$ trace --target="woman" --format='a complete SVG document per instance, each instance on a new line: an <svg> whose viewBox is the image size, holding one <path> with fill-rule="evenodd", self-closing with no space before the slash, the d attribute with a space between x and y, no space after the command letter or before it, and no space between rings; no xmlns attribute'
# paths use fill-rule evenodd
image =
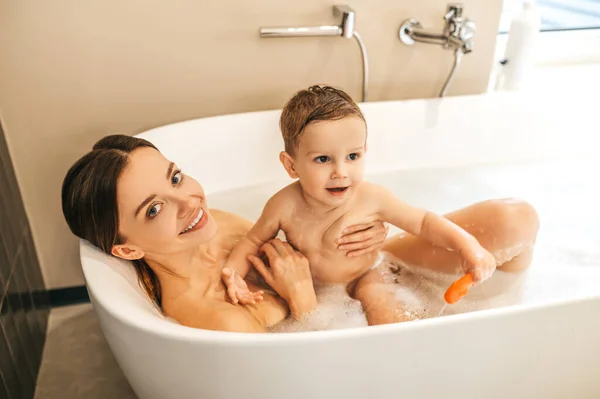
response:
<svg viewBox="0 0 600 399"><path fill-rule="evenodd" d="M233 246L252 227L250 222L230 213L209 209L202 187L192 178L184 175L149 142L138 138L117 135L106 137L98 142L91 151L75 163L67 173L62 188L62 203L64 216L72 232L109 254L132 262L142 286L148 295L165 314L186 326L223 331L261 332L285 319L289 314L298 319L311 312L316 306L316 299L308 262L302 255L280 240L274 239L263 246L262 251L268 257L270 269L256 256L250 260L266 282L279 296L264 293L252 282L246 281L254 299L263 298L257 304L235 305L228 302L221 274L221 268ZM484 247L497 256L498 264L509 270L519 270L528 266L538 227L537 215L530 205L516 200L497 200L477 204L451 214L448 218L470 231ZM401 235L389 241L383 248L407 263L439 270L454 271L460 260L454 254L408 235ZM373 225L351 227L340 244L340 250L361 252L379 250L387 232L381 222ZM355 290L368 290L382 283L376 279ZM507 259L499 259L497 254L505 254Z"/></svg>
<svg viewBox="0 0 600 399"><path fill-rule="evenodd" d="M105 137L97 143L92 150L73 165L64 179L62 190L63 213L72 232L77 236L88 241L107 253L132 262L142 286L147 294L166 315L187 326L208 329L229 331L260 332L284 319L291 313L294 318L299 318L313 310L317 304L307 260L287 244L275 239L265 245L263 251L268 258L271 268L267 268L261 259L253 258L253 264L279 296L258 291L255 295L264 297L260 302L249 306L235 305L228 302L221 276L221 268L233 246L252 227L250 222L230 213L209 209L202 187L191 177L185 176L148 141L127 136L118 135ZM346 238L355 243L343 251L370 251L379 249L387 234L382 223L371 226L356 226ZM258 287L248 281L249 290L257 291Z"/></svg>

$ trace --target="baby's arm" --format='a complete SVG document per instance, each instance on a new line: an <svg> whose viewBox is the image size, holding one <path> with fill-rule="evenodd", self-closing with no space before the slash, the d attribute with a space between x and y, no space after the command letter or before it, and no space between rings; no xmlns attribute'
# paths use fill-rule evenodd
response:
<svg viewBox="0 0 600 399"><path fill-rule="evenodd" d="M471 273L475 281L480 281L489 277L495 269L496 265L494 257L480 245L476 238L454 223L443 217L432 212L409 205L398 199L386 188L378 186L373 186L375 192L372 198L378 198L381 217L386 221L400 228L409 233L420 237L430 242L434 245L456 252L463 258L463 268L466 273Z"/></svg>
<svg viewBox="0 0 600 399"><path fill-rule="evenodd" d="M278 193L267 202L259 219L234 248L228 258L222 270L222 278L227 288L227 292L231 300L235 303L239 301L245 304L252 303L262 299L262 291L255 293L250 293L244 279L250 270L251 264L248 259L249 255L257 256L260 248L263 244L276 236L280 228L280 217L279 213L281 209L280 193Z"/></svg>

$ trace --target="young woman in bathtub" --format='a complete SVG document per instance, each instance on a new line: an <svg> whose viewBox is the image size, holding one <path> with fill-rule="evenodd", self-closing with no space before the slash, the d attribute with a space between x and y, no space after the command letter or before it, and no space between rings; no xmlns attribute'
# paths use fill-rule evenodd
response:
<svg viewBox="0 0 600 399"><path fill-rule="evenodd" d="M298 319L315 309L316 299L307 259L287 244L276 239L265 244L262 249L271 264L268 269L260 258L254 258L253 264L279 296L258 291L246 299L251 303L253 298L262 299L259 303L240 306L228 302L221 276L221 269L234 244L248 231L252 223L230 213L208 209L206 197L201 186L193 178L186 176L148 141L121 135L107 136L98 142L91 151L76 162L67 173L62 186L62 207L65 218L72 232L77 236L88 241L107 253L132 262L141 285L149 297L168 316L187 326L215 330L246 332L262 332L291 315ZM356 233L344 236L352 243L350 250L341 247L340 251L376 251L383 243L387 234L382 222L353 227ZM249 289L258 290L257 286L248 281Z"/></svg>
<svg viewBox="0 0 600 399"><path fill-rule="evenodd" d="M291 315L297 319L311 312L316 306L316 298L307 258L276 238L263 245L261 249L269 259L270 269L254 256L251 262L279 296L257 291L258 287L247 281L249 290L256 291L245 300L263 299L255 304L235 305L228 301L221 274L222 267L233 247L252 228L252 223L230 213L207 209L207 201L201 186L192 178L183 174L150 143L141 139L118 135L106 137L98 142L91 151L76 162L67 173L62 186L62 205L65 218L72 232L109 254L132 262L142 286L149 297L168 316L187 326L206 329L243 332L263 332ZM462 227L473 226L472 233L485 248L495 253L522 243L533 244L537 230L537 215L529 204L513 200L496 200L478 203L446 216ZM461 261L456 254L433 246L420 238L404 234L389 240L383 249L408 263L442 271L454 271ZM342 252L355 251L357 255L378 250L387 234L381 221L371 225L354 227L338 247ZM531 248L524 247L523 252L512 260L515 269L528 266Z"/></svg>

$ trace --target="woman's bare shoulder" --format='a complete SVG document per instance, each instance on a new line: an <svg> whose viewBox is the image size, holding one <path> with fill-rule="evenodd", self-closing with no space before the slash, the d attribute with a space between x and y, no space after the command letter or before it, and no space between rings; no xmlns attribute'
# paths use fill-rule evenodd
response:
<svg viewBox="0 0 600 399"><path fill-rule="evenodd" d="M167 315L183 325L189 327L209 330L237 332L264 332L265 330L258 321L242 308L224 301L203 297L195 293L191 293L182 296L169 306Z"/></svg>

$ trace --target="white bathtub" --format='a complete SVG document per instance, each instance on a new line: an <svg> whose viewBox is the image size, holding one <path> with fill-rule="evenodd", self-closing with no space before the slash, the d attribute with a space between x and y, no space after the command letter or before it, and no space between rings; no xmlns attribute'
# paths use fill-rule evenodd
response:
<svg viewBox="0 0 600 399"><path fill-rule="evenodd" d="M160 316L143 294L127 264L103 254L82 241L81 260L90 296L104 333L120 366L139 398L264 398L438 398L600 398L600 220L597 172L598 120L593 104L575 99L526 97L512 93L427 100L362 104L369 126L368 172L371 179L391 186L402 198L442 213L488 197L519 196L535 204L541 216L541 228L533 266L510 289L509 300L495 302L491 309L402 324L300 333L264 334L221 333L183 327ZM279 110L193 120L154 129L142 134L188 173L198 179L206 189L210 206L237 212L255 219L268 195L288 180L277 159L282 143L278 130ZM535 175L542 170L552 175Z"/></svg>

